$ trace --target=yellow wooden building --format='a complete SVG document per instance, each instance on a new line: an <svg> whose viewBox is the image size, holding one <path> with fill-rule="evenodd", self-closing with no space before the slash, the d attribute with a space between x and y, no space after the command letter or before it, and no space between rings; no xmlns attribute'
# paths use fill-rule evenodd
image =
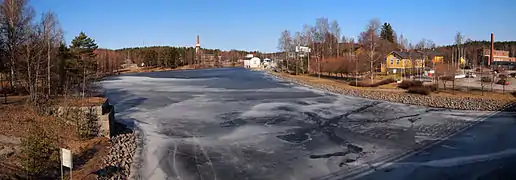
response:
<svg viewBox="0 0 516 180"><path fill-rule="evenodd" d="M430 63L435 64L440 63L444 61L444 57L442 55L435 53L427 53L426 63L423 63L425 59L423 53L417 52L395 51L393 51L388 54L384 63L382 63L381 71L385 73L399 73L403 71L403 70L415 68L415 69L424 68L427 66L426 64Z"/></svg>

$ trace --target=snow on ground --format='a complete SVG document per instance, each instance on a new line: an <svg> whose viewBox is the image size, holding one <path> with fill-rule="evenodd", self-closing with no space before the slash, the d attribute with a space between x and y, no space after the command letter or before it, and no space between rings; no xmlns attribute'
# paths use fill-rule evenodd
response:
<svg viewBox="0 0 516 180"><path fill-rule="evenodd" d="M350 172L358 168L372 164L435 140L472 123L487 112L460 111L421 107L331 94L271 78L259 72L254 72L241 69L217 69L211 70L179 71L147 73L116 77L101 82L111 102L115 104L117 115L117 120L136 125L143 131L144 147L141 157L143 162L140 173L143 179L308 179L330 176L335 173Z"/></svg>

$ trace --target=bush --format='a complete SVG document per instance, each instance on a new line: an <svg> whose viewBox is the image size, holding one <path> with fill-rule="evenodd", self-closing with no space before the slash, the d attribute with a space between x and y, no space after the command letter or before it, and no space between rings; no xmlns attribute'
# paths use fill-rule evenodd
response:
<svg viewBox="0 0 516 180"><path fill-rule="evenodd" d="M24 168L29 175L33 177L40 177L49 176L52 171L49 170L56 168L58 164L59 152L59 148L55 147L52 140L48 134L41 127L34 126L29 132L29 134L26 138L22 139L22 151L23 155L22 159Z"/></svg>
<svg viewBox="0 0 516 180"><path fill-rule="evenodd" d="M436 84L430 84L432 85L428 85L422 86L428 89L432 92L433 92L437 91L438 87Z"/></svg>
<svg viewBox="0 0 516 180"><path fill-rule="evenodd" d="M377 86L385 85L388 84L396 82L396 80L392 78L387 78L389 79L385 79L374 84Z"/></svg>
<svg viewBox="0 0 516 180"><path fill-rule="evenodd" d="M398 84L398 87L403 89L407 89L411 87L412 85L412 81L404 80L402 82Z"/></svg>
<svg viewBox="0 0 516 180"><path fill-rule="evenodd" d="M431 89L427 87L417 86L413 86L415 87L410 87L407 92L410 93L414 94L429 95L431 93Z"/></svg>
<svg viewBox="0 0 516 180"><path fill-rule="evenodd" d="M79 108L68 108L65 117L67 121L72 122L75 124L76 128L76 132L79 137L80 138L84 140L85 139L89 139L94 137L98 135L99 129L98 125L97 124L97 117L92 110L88 110L88 112L85 112Z"/></svg>
<svg viewBox="0 0 516 180"><path fill-rule="evenodd" d="M77 130L78 136L82 139L89 139L94 137L98 135L99 128L97 124L97 117L92 111L92 110L87 111L89 112L83 113L83 118L81 118L77 120Z"/></svg>
<svg viewBox="0 0 516 180"><path fill-rule="evenodd" d="M38 94L37 97L34 102L35 109L39 116L48 116L53 114L54 112L55 106L55 102L48 98L46 96L42 94Z"/></svg>
<svg viewBox="0 0 516 180"><path fill-rule="evenodd" d="M423 82L421 81L416 80L412 81L413 85L412 83L413 86L411 87L416 87L423 86Z"/></svg>
<svg viewBox="0 0 516 180"><path fill-rule="evenodd" d="M404 89L409 89L411 87L419 87L423 85L423 82L422 81L412 80L403 80L399 85L398 83L398 87Z"/></svg>

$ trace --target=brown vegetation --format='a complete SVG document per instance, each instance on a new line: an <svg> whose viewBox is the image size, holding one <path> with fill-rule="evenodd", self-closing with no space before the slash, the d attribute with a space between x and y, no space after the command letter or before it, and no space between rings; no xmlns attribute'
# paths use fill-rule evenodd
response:
<svg viewBox="0 0 516 180"><path fill-rule="evenodd" d="M384 79L375 83L371 84L369 82L363 81L353 81L349 83L349 85L359 87L378 87L384 85L390 84L396 82L394 79L390 78L386 79Z"/></svg>
<svg viewBox="0 0 516 180"><path fill-rule="evenodd" d="M81 140L75 130L74 126L64 122L65 121L53 116L42 116L37 112L40 107L24 104L28 97L9 97L9 104L0 105L0 135L22 138L21 150L10 156L4 157L0 157L0 172L3 172L0 179L18 177L24 179L28 178L27 173L32 172L32 176L41 178L45 177L54 179L58 177L59 171L58 160L56 156L59 152L59 147L71 149L74 155L74 176L80 179L100 168L99 157L104 149L108 146L107 139L98 137L88 140ZM90 152L94 148L96 153Z"/></svg>
<svg viewBox="0 0 516 180"><path fill-rule="evenodd" d="M398 84L398 87L404 89L408 89L412 87L419 87L423 85L423 82L415 80L403 80L402 82Z"/></svg>

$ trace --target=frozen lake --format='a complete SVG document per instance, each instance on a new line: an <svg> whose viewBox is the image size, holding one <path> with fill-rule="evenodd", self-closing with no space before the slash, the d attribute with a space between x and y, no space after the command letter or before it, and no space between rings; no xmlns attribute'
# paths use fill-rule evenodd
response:
<svg viewBox="0 0 516 180"><path fill-rule="evenodd" d="M250 71L243 69L207 69L198 70L144 73L118 76L101 82L110 100L116 106L117 120L137 125L143 133L144 147L140 156L142 163L139 173L142 179L221 179L330 179L342 176L379 163L400 154L437 139L473 123L487 112L459 111L431 108L364 99L332 94L296 85L276 79L262 72Z"/></svg>

